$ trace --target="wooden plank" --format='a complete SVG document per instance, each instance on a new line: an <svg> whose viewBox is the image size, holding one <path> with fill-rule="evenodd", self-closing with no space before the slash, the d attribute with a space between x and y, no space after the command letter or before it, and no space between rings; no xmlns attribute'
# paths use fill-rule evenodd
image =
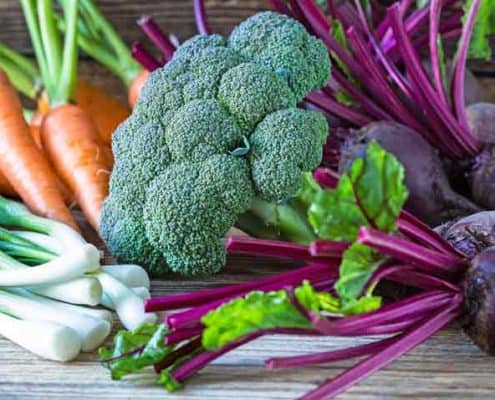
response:
<svg viewBox="0 0 495 400"><path fill-rule="evenodd" d="M116 25L117 29L128 43L144 38L135 22L141 15L152 15L163 29L176 34L183 39L193 35L196 31L192 9L192 1L176 0L96 0L96 2L104 14ZM206 2L212 30L216 32L226 34L241 20L261 9L265 8L263 0L210 0ZM18 0L1 0L0 5L0 41L25 50L30 48Z"/></svg>

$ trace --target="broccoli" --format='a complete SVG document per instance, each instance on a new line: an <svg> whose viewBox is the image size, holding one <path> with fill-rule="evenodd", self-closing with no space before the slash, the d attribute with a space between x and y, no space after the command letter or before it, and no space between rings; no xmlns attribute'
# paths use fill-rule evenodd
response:
<svg viewBox="0 0 495 400"><path fill-rule="evenodd" d="M285 202L293 197L302 186L302 173L312 170L321 162L323 145L328 131L326 120L321 114L296 108L298 102L310 91L321 87L329 80L330 68L328 53L322 43L308 34L300 24L287 17L271 12L263 12L250 18L236 28L228 40L219 35L197 36L187 41L178 48L172 61L162 68L152 73L129 119L118 128L113 137L115 164L110 183L110 194L104 203L101 225L101 234L113 255L122 261L145 264L152 274L158 275L169 270L187 275L210 274L218 271L225 263L224 234L252 209L259 215L259 205Z"/></svg>

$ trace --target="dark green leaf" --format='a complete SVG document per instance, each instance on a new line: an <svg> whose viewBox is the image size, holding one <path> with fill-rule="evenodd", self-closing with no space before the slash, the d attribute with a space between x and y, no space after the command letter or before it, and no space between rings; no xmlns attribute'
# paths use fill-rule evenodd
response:
<svg viewBox="0 0 495 400"><path fill-rule="evenodd" d="M164 324L145 324L133 331L120 330L115 336L113 342L113 349L103 348L99 348L99 353L100 359L111 372L112 378L118 380L125 376L157 363L163 359L172 349L166 346L164 340L167 330Z"/></svg>
<svg viewBox="0 0 495 400"><path fill-rule="evenodd" d="M340 241L353 242L360 227L365 226L370 226L385 232L393 232L396 228L396 220L407 198L408 193L404 181L404 169L395 157L383 150L377 142L373 141L368 146L365 158L357 158L352 164L348 171L342 175L336 189L330 190L313 191L313 199L308 212L309 221L318 236L325 239Z"/></svg>
<svg viewBox="0 0 495 400"><path fill-rule="evenodd" d="M340 267L339 278L335 286L335 288L342 302L343 311L350 307L357 307L356 301L363 293L363 289L368 282L372 275L383 262L384 258L381 254L366 246L355 242L350 248L345 251ZM361 303L360 307L364 306Z"/></svg>
<svg viewBox="0 0 495 400"><path fill-rule="evenodd" d="M235 299L223 305L204 316L202 321L205 326L202 338L202 344L206 349L214 350L256 331L274 328L310 328L311 324L297 309L290 300L285 290L264 293L259 291L252 292L243 297Z"/></svg>

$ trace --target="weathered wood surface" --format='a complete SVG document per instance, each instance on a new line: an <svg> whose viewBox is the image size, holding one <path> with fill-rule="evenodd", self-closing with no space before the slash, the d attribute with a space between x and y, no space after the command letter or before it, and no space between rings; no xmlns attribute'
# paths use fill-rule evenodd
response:
<svg viewBox="0 0 495 400"><path fill-rule="evenodd" d="M186 399L251 400L294 399L328 378L334 376L351 363L341 362L329 366L272 372L263 370L263 360L270 357L334 349L350 343L347 339L306 339L277 336L258 340L220 359L189 382L186 390L169 395L153 385L154 374L148 373L120 382L112 382L107 373L98 363L94 354L85 354L73 363L65 365L44 361L0 338L0 400L48 399L106 399ZM338 398L344 400L399 400L403 399L432 400L448 399L457 400L495 399L495 360L483 355L458 328L449 328L384 370L374 375ZM146 0L103 0L98 2L129 41L141 37L133 22L139 15L147 13L155 16L160 24L184 38L195 32L190 1ZM288 268L281 263L265 260L236 257L230 259L228 267L219 275L206 280L186 280L174 277L153 282L152 293L156 295L193 290L228 283L238 282L273 273ZM207 1L215 31L228 32L231 26L260 7L263 1L245 0L217 1ZM23 22L20 16L18 2L14 0L0 0L0 40L22 49L28 49ZM125 99L125 95L120 83L102 68L84 61L81 66L82 75L103 85L111 92ZM477 63L473 68L484 76L491 75L495 68L483 63ZM495 84L492 78L482 78L482 85L490 90L491 98L495 100Z"/></svg>

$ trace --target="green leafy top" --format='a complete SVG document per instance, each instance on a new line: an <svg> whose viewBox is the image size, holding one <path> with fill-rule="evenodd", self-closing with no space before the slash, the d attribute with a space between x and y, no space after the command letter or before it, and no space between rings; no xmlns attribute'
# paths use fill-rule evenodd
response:
<svg viewBox="0 0 495 400"><path fill-rule="evenodd" d="M207 349L212 350L220 348L249 334L257 331L281 328L310 329L311 323L298 309L289 296L287 290L269 292L253 291L243 297L238 298L226 303L205 315L202 320L205 327L202 337L203 346ZM323 311L338 312L338 301L329 294L315 291L309 282L305 282L294 290L295 299L308 311L318 312Z"/></svg>
<svg viewBox="0 0 495 400"><path fill-rule="evenodd" d="M318 190L307 182L304 193L306 203L312 198L308 213L310 222L318 236L323 239L350 242L354 242L360 227L365 226L372 227L387 233L395 231L396 227L396 220L407 198L408 194L404 181L404 169L395 157L383 149L376 141L369 143L365 157L356 159L347 171L340 178L338 186L332 190Z"/></svg>
<svg viewBox="0 0 495 400"><path fill-rule="evenodd" d="M372 227L386 233L393 233L396 229L396 221L407 198L408 194L404 181L405 174L402 166L392 154L387 152L374 140L368 146L365 156L356 159L341 177L336 188L331 190L323 190L310 180L306 179L304 187L300 194L303 201L309 205L308 214L309 220L317 235L323 239L354 243L361 227ZM341 313L346 314L359 313L363 308L369 310L380 306L379 298L372 296L372 288L361 298L363 290L372 275L385 259L378 252L356 242L344 253L340 267L339 279L335 287L341 303Z"/></svg>
<svg viewBox="0 0 495 400"><path fill-rule="evenodd" d="M113 342L113 350L103 347L99 349L99 354L100 358L104 364L111 372L112 379L118 380L127 375L138 371L146 367L151 366L161 361L165 356L171 352L172 348L165 345L164 339L168 329L162 324L145 324L140 327L132 331L121 330L115 336Z"/></svg>
<svg viewBox="0 0 495 400"><path fill-rule="evenodd" d="M469 50L469 57L474 58L487 60L491 60L492 53L489 40L489 36L495 34L495 0L481 0L475 25L472 33ZM468 0L464 5L465 16L472 5L473 0Z"/></svg>
<svg viewBox="0 0 495 400"><path fill-rule="evenodd" d="M53 0L20 0L23 10L31 40L45 90L49 98L51 107L63 105L68 103L75 90L77 66L77 28L79 0L74 0L67 4L63 4L63 13L66 20L68 29L65 33L63 43L56 26L56 17Z"/></svg>

